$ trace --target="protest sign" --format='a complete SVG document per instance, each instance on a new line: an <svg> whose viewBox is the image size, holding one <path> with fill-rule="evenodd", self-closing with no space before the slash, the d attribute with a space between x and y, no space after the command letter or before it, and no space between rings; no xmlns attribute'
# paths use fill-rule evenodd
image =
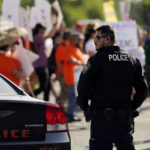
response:
<svg viewBox="0 0 150 150"><path fill-rule="evenodd" d="M115 32L116 40L116 44L121 47L121 48L125 50L136 49L138 48L138 44L137 29L136 22L132 20L128 20L130 21L122 21L110 23L111 22L100 22L100 25L108 25L112 26Z"/></svg>
<svg viewBox="0 0 150 150"><path fill-rule="evenodd" d="M120 1L119 4L120 11L122 19L124 20L128 20L129 18L130 11L131 7L131 2L129 1Z"/></svg>
<svg viewBox="0 0 150 150"><path fill-rule="evenodd" d="M29 39L32 41L33 41L32 33L31 28L29 22L29 17L26 10L23 8L19 6L19 22L20 26L25 28L28 32Z"/></svg>
<svg viewBox="0 0 150 150"><path fill-rule="evenodd" d="M29 50L25 49L24 50L28 57L29 62L32 63L39 58L39 55Z"/></svg>
<svg viewBox="0 0 150 150"><path fill-rule="evenodd" d="M32 29L34 28L37 23L39 23L38 17L38 13L37 6L36 8L35 6L31 8L30 19L30 25Z"/></svg>
<svg viewBox="0 0 150 150"><path fill-rule="evenodd" d="M19 20L18 16L19 14L18 7L20 3L20 0L3 0L2 7L2 17L6 20L11 21L15 24L13 25L18 27L19 25Z"/></svg>
<svg viewBox="0 0 150 150"><path fill-rule="evenodd" d="M45 0L36 0L35 3L36 4L34 8L33 6L31 10L31 15L30 19L31 23L30 23L32 28L34 28L37 23L40 23L46 27L46 33L47 33L51 30L52 26L51 11L51 6L49 2Z"/></svg>
<svg viewBox="0 0 150 150"><path fill-rule="evenodd" d="M16 46L15 49L15 50L12 56L18 60L20 61L22 70L25 76L28 77L33 73L34 69L30 61L29 60L28 56L25 50L22 45L18 45L20 46Z"/></svg>

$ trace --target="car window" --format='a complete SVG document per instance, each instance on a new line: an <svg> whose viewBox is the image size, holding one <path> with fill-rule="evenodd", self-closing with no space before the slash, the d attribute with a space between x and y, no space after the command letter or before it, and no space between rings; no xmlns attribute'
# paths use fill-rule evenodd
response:
<svg viewBox="0 0 150 150"><path fill-rule="evenodd" d="M12 87L2 78L0 78L0 95L18 95L18 93L12 88L14 87Z"/></svg>

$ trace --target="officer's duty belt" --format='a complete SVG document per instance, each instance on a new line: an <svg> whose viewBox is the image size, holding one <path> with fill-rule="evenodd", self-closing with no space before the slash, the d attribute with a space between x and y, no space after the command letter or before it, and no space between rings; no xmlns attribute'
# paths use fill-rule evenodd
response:
<svg viewBox="0 0 150 150"><path fill-rule="evenodd" d="M131 111L126 109L118 109L107 108L100 110L96 110L96 109L92 111L93 113L91 114L98 116L104 116L106 120L110 120L114 118L115 120L115 118L118 119L127 119L131 118Z"/></svg>

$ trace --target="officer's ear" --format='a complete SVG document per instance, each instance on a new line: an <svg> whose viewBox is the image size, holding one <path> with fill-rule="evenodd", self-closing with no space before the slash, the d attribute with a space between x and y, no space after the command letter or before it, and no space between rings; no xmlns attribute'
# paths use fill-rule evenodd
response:
<svg viewBox="0 0 150 150"><path fill-rule="evenodd" d="M107 36L105 39L105 44L108 45L110 44L110 36Z"/></svg>
<svg viewBox="0 0 150 150"><path fill-rule="evenodd" d="M110 41L110 36L107 36L106 39L106 41Z"/></svg>

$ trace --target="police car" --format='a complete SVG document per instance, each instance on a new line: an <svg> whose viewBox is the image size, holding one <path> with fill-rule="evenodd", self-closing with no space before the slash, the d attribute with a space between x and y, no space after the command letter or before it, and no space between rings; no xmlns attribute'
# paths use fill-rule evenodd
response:
<svg viewBox="0 0 150 150"><path fill-rule="evenodd" d="M71 150L70 141L70 136L68 130L68 126L66 121L66 117L64 111L57 105L52 104L38 99L33 98L29 96L23 91L10 81L6 78L0 74L0 150Z"/></svg>

